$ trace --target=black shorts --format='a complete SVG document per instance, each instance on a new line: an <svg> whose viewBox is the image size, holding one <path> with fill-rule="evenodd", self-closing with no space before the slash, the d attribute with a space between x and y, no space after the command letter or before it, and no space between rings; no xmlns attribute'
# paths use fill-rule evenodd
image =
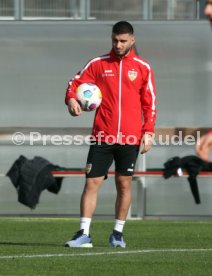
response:
<svg viewBox="0 0 212 276"><path fill-rule="evenodd" d="M134 171L135 165L139 150L139 145L127 145L115 144L109 145L105 143L95 144L91 145L89 151L87 160L86 171L86 177L88 178L104 176L107 177L107 173L114 160L115 164L115 171L120 173L120 174L128 176L132 176Z"/></svg>

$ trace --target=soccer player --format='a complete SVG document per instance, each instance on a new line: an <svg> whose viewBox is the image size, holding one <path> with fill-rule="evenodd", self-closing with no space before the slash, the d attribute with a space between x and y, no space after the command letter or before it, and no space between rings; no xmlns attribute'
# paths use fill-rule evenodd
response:
<svg viewBox="0 0 212 276"><path fill-rule="evenodd" d="M101 185L113 161L115 162L115 179L117 194L115 205L115 223L114 228L109 238L109 244L113 247L126 247L123 235L123 229L130 205L131 201L131 193L132 177L138 153L146 153L151 149L156 117L156 91L153 71L150 66L146 61L135 54L133 47L135 43L135 39L133 27L129 22L121 21L115 24L112 29L112 49L108 54L97 57L89 61L85 66L69 83L66 94L66 102L69 111L72 116L77 116L81 115L82 111L80 106L76 99L76 89L80 84L89 82L97 85L100 89L102 93L102 102L95 115L93 126L92 135L96 140L95 144L90 145L87 161L86 172L86 181L81 198L81 208L80 229L73 237L70 241L66 242L65 246L70 247L92 247L92 241L89 232L91 221L96 207L98 192Z"/></svg>
<svg viewBox="0 0 212 276"><path fill-rule="evenodd" d="M202 136L198 142L197 141L196 147L196 151L200 158L201 158L206 161L209 161L209 153L212 149L212 131L209 131L209 133ZM207 0L206 3L204 12L208 19L210 23L210 24L212 28L212 0Z"/></svg>

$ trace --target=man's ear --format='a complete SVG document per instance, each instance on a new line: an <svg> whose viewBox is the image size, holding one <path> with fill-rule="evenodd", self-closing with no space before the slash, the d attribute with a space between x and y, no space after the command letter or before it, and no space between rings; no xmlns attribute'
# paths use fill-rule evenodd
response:
<svg viewBox="0 0 212 276"><path fill-rule="evenodd" d="M134 45L136 41L134 34L132 37L131 43L132 41L132 45Z"/></svg>

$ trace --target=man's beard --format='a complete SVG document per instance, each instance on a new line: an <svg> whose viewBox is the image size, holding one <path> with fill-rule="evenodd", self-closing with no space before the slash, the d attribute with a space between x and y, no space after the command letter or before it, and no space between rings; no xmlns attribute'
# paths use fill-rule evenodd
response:
<svg viewBox="0 0 212 276"><path fill-rule="evenodd" d="M130 46L128 49L127 49L123 52L118 52L115 50L114 50L116 54L117 55L121 57L122 56L124 56L128 54L131 48Z"/></svg>

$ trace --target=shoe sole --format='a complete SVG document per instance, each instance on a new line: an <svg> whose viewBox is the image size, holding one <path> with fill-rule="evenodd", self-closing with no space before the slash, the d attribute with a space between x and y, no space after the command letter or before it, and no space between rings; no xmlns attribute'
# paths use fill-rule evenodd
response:
<svg viewBox="0 0 212 276"><path fill-rule="evenodd" d="M110 243L111 247L118 248L116 247L126 248L126 246L116 245L111 245Z"/></svg>
<svg viewBox="0 0 212 276"><path fill-rule="evenodd" d="M83 244L79 246L70 246L69 244L65 244L65 247L74 248L92 248L93 246L93 244L91 243L87 243Z"/></svg>
<svg viewBox="0 0 212 276"><path fill-rule="evenodd" d="M93 244L89 243L85 243L87 244L83 244L79 247L82 248L92 248L93 246Z"/></svg>

